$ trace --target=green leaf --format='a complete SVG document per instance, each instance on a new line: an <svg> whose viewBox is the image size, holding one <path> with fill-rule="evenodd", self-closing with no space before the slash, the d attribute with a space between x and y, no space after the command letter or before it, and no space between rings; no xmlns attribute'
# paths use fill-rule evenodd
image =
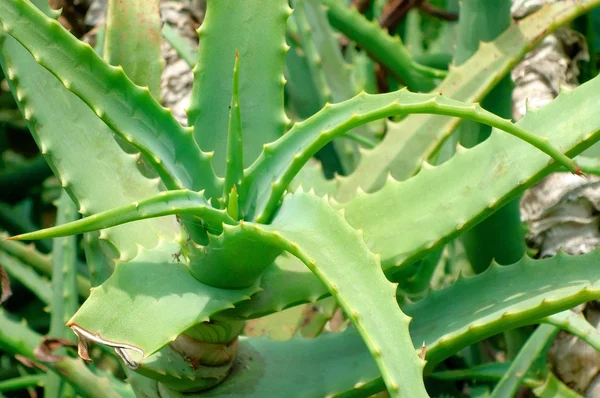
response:
<svg viewBox="0 0 600 398"><path fill-rule="evenodd" d="M88 300L81 307L68 324L80 338L80 345L95 342L115 347L117 352L129 367L135 368L138 363L171 342L180 334L192 326L208 320L215 313L231 307L237 302L248 299L257 289L253 287L239 290L227 290L211 287L198 282L189 272L186 266L175 260L181 248L175 243L163 243L155 249L148 251L142 250L134 260L119 264L111 277L101 286L93 289Z"/></svg>
<svg viewBox="0 0 600 398"><path fill-rule="evenodd" d="M537 43L560 26L585 13L600 4L600 0L586 0L575 3L563 2L549 4L537 12L513 25L495 41L481 44L478 51L460 67L451 67L448 76L434 91L454 99L467 102L481 101L485 96L516 64ZM460 120L435 115L409 115L400 122L390 124L386 136L376 149L364 153L354 173L343 180L336 198L342 202L353 198L359 186L366 192L372 192L382 187L390 170L393 177L401 181L413 175L421 168L422 162L434 156L440 146L459 124Z"/></svg>
<svg viewBox="0 0 600 398"><path fill-rule="evenodd" d="M206 221L208 225L219 231L223 223L234 225L238 222L230 218L225 210L216 209L210 206L201 192L199 193L187 190L179 190L175 191L167 191L145 199L72 222L29 233L8 238L12 240L26 240L39 239L47 237L58 237L94 231L130 222L167 215L182 214L189 214L197 216Z"/></svg>
<svg viewBox="0 0 600 398"><path fill-rule="evenodd" d="M362 93L352 99L338 104L328 105L322 110L305 121L297 123L288 133L274 143L265 145L262 154L246 173L245 193L246 203L256 203L256 209L248 209L244 212L248 218L252 213L258 222L269 222L286 188L301 168L317 151L334 138L353 128L381 118L399 114L422 113L431 113L455 116L477 121L499 128L524 140L547 153L562 164L570 164L569 169L573 172L578 172L576 165L544 139L533 135L508 121L482 109L479 105L469 105L434 94L422 94L412 93L406 90L391 93L374 95Z"/></svg>
<svg viewBox="0 0 600 398"><path fill-rule="evenodd" d="M284 252L272 264L265 269L260 281L261 291L253 295L251 300L237 304L235 308L218 314L216 318L237 319L258 318L276 312L281 311L292 306L310 302L315 303L320 299L330 294L325 285L297 258ZM296 281L292 284L287 282L291 280Z"/></svg>
<svg viewBox="0 0 600 398"><path fill-rule="evenodd" d="M159 0L108 0L105 22L105 30L103 56L110 65L121 65L129 78L138 86L148 86L151 94L159 102L161 97L161 76L164 63L161 53L161 26Z"/></svg>
<svg viewBox="0 0 600 398"><path fill-rule="evenodd" d="M286 0L274 0L264 3L230 0L213 0L207 2L206 16L198 32L200 41L191 102L188 112L189 125L194 126L194 137L203 151L214 151L213 165L217 175L223 176L225 172L227 129L232 88L234 59L237 51L240 57L240 103L242 126L244 134L244 167L248 166L256 159L265 143L272 142L283 134L288 121L283 110L283 62L287 46L285 42L285 23L291 11Z"/></svg>
<svg viewBox="0 0 600 398"><path fill-rule="evenodd" d="M600 351L600 332L586 320L582 314L577 314L572 311L565 311L554 314L542 319L541 322L556 326L569 333L576 336L587 343L592 347L598 351Z"/></svg>
<svg viewBox="0 0 600 398"><path fill-rule="evenodd" d="M220 182L214 176L210 162L210 156L200 151L193 139L191 129L184 128L172 116L168 110L160 106L151 96L148 90L133 84L120 67L112 67L103 62L90 46L77 40L57 22L46 17L26 0L17 0L0 3L0 21L3 30L8 31L33 55L36 60L56 76L64 86L79 97L116 133L131 143L147 157L169 189L175 189L185 187L196 190L205 189L208 197L220 197ZM108 95L112 100L106 101Z"/></svg>
<svg viewBox="0 0 600 398"><path fill-rule="evenodd" d="M77 96L65 89L52 74L35 62L32 56L12 37L0 34L0 64L7 75L9 84L22 112L27 115L29 129L58 179L77 204L79 212L86 216L128 203L160 192L157 182L144 179L137 169L135 159L123 152L113 138L112 132ZM150 248L157 244L159 235L174 236L176 224L172 219L155 219L133 225L113 228L103 232L102 239L118 251L122 259L132 258L138 250L137 243ZM89 162L97 158L101 153L101 161ZM81 126L85 126L85 134L81 134ZM50 95L53 101L47 100Z"/></svg>
<svg viewBox="0 0 600 398"><path fill-rule="evenodd" d="M508 266L494 265L475 277L461 277L453 286L437 291L432 291L422 300L412 303L404 303L401 308L411 318L410 333L414 346L426 345L426 359L429 365L435 365L471 344L507 330L526 325L537 323L544 317L600 297L600 279L591 270L600 260L600 250L579 256L568 256L562 253L554 257L542 260L534 260L526 257L514 265ZM294 304L305 303L307 299L300 301L302 286L311 286L311 278L304 279L296 292L290 293L281 287L286 279L298 276L293 273L294 265L278 266L279 272L267 269L268 280L260 283L268 293L261 292L253 296L251 300L220 314L235 319L240 316L263 316L276 310L275 303L282 309ZM377 384L376 380L363 378L361 382ZM307 288L304 296L309 297ZM255 307L258 313L251 313ZM380 379L380 387L379 391L383 389Z"/></svg>
<svg viewBox="0 0 600 398"><path fill-rule="evenodd" d="M250 224L244 223L246 227L255 229L258 236L266 243L276 244L299 258L327 287L358 330L379 368L391 396L401 396L418 397L427 396L422 380L423 361L419 359L408 334L409 319L399 309L395 297L395 286L387 280L381 270L378 258L368 250L362 239L361 233L349 227L341 213L334 211L327 201L308 194L298 192L285 198L277 216L271 225Z"/></svg>
<svg viewBox="0 0 600 398"><path fill-rule="evenodd" d="M381 253L384 270L391 277L403 267L410 264L487 217L499 208L556 168L556 164L549 164L546 156L532 147L506 135L493 132L490 138L472 149L459 151L453 158L437 167L423 169L417 176L402 182L390 181L380 190L371 194L359 195L350 202L337 206L345 209L348 222L356 228L363 228L366 241L372 251ZM595 78L574 90L564 92L543 108L530 112L516 124L520 128L543 137L570 156L575 156L600 138L600 115L589 99L596 98L600 88L600 78ZM577 111L566 118L563 113L563 109L573 109Z"/></svg>

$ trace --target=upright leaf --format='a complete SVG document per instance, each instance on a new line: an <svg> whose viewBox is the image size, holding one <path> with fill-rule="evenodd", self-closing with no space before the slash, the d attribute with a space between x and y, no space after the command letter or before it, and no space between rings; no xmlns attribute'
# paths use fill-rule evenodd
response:
<svg viewBox="0 0 600 398"><path fill-rule="evenodd" d="M161 53L161 25L159 5L160 0L108 0L105 27L103 57L112 65L121 65L125 72L134 83L140 86L148 86L153 97L159 101L161 97L161 75L164 63Z"/></svg>
<svg viewBox="0 0 600 398"><path fill-rule="evenodd" d="M191 104L188 113L189 125L194 127L194 136L203 151L214 151L213 165L217 175L223 176L225 171L228 122L233 80L233 67L237 50L240 58L240 104L242 124L244 135L244 167L248 166L257 158L264 144L274 141L282 135L288 122L283 106L283 61L288 47L285 42L286 21L291 12L287 0L253 1L223 0L208 0L205 20L198 31L200 40Z"/></svg>

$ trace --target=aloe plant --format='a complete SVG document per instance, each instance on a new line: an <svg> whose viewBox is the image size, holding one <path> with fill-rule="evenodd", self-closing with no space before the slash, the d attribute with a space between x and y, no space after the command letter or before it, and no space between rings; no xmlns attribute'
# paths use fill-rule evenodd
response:
<svg viewBox="0 0 600 398"><path fill-rule="evenodd" d="M0 0L0 64L31 133L66 194L61 197L59 226L15 236L1 242L10 276L23 282L52 308L51 334L35 349L42 337L0 312L0 348L48 366L45 388L50 397L78 393L88 396L367 396L385 389L393 397L428 397L425 381L433 380L430 369L476 341L525 325L537 324L577 304L600 298L599 279L592 270L599 253L534 260L525 257L509 267L494 264L477 276L459 279L446 289L427 291L445 245L500 209L546 175L561 168L583 175L573 158L600 139L600 119L594 101L600 91L600 77L565 92L544 108L531 110L516 124L477 104L544 35L600 4L600 0L557 2L512 25L491 43L484 43L460 66L451 65L448 73L418 63L400 41L339 0L294 0L274 0L262 3L227 0L209 0L201 28L187 126L181 125L160 102L160 74L158 1L109 1L103 57L62 27L44 1ZM242 335L245 322L306 303L319 303L331 295L351 324L344 332L280 341ZM529 352L539 356L554 328L545 327L533 333L492 394L507 397L521 383L537 387L547 378L567 392L568 388L548 375L527 376ZM129 384L67 355L49 355L55 337L69 347L65 323L78 338L78 356L91 362L95 344L113 349L125 366ZM491 137L469 150L459 146L453 158L433 167L442 146L461 118L493 127ZM72 237L55 241L51 261L16 241L73 236L82 233L93 288L87 297L85 277L77 279ZM312 158L331 142L347 176L328 181ZM369 77L378 61L408 88L379 94ZM341 52L333 28L338 29L361 47ZM21 263L52 274L53 289L35 273ZM378 120L387 119L385 139ZM78 308L76 291L86 299ZM314 93L302 98L303 85ZM84 217L77 221L72 206Z"/></svg>

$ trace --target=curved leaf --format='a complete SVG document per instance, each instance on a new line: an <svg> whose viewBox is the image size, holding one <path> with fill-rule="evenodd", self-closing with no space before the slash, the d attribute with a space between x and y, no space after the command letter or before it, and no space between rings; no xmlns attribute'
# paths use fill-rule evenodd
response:
<svg viewBox="0 0 600 398"><path fill-rule="evenodd" d="M362 240L361 233L349 227L341 213L335 211L326 201L311 194L297 193L287 196L272 225L242 224L255 232L265 243L279 246L297 257L324 283L360 333L379 368L391 396L423 397L427 395L422 380L423 361L417 355L408 333L409 318L401 312L395 298L396 288L383 275L377 257L370 252Z"/></svg>
<svg viewBox="0 0 600 398"><path fill-rule="evenodd" d="M198 282L189 272L186 266L176 260L181 247L174 243L163 243L156 248L148 251L142 250L136 258L129 262L119 264L110 278L102 285L93 289L88 299L68 323L80 338L80 345L90 341L105 344L116 348L128 366L135 368L139 362L172 341L180 334L192 326L208 320L215 313L231 307L237 302L249 299L249 296L257 291L257 287L235 290L227 290L211 287Z"/></svg>
<svg viewBox="0 0 600 398"><path fill-rule="evenodd" d="M380 190L374 193L359 195L349 202L336 206L345 209L348 221L353 227L364 229L365 239L371 250L381 253L384 271L391 277L403 267L412 263L485 218L556 168L557 164L549 164L547 157L536 149L507 135L494 132L489 139L469 150L461 150L452 158L439 166L424 168L417 176L402 182L397 182L392 179ZM546 138L569 156L574 156L600 139L600 115L590 99L597 98L600 88L600 78L596 78L571 91L564 92L543 108L530 112L515 125ZM565 116L564 109L575 109L575 113Z"/></svg>
<svg viewBox="0 0 600 398"><path fill-rule="evenodd" d="M296 123L288 133L273 143L266 145L257 161L247 170L246 181L246 203L256 203L256 209L245 211L246 215L254 214L257 222L269 222L286 188L301 168L317 151L334 138L355 127L382 118L398 114L431 113L455 116L484 123L501 129L524 140L545 152L562 164L568 164L571 172L579 172L574 162L549 145L548 141L533 135L508 121L482 109L479 105L469 105L434 94L422 94L412 93L405 90L390 93L373 95L362 93L350 100L337 104L329 105L313 116L302 122Z"/></svg>
<svg viewBox="0 0 600 398"><path fill-rule="evenodd" d="M112 67L103 62L90 46L77 40L59 23L46 17L26 0L0 2L0 21L2 29L19 41L34 57L37 61L56 76L66 88L79 96L114 132L137 147L152 164L169 189L186 188L197 190L205 189L208 197L220 197L220 182L214 176L209 155L202 152L194 141L191 130L183 127L172 117L169 110L162 107L153 99L148 90L134 85L120 67Z"/></svg>

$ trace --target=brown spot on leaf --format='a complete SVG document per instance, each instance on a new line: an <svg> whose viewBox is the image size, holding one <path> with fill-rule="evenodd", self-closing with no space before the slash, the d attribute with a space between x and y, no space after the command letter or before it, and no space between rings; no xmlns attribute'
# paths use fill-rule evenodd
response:
<svg viewBox="0 0 600 398"><path fill-rule="evenodd" d="M10 284L10 280L8 275L2 266L0 264L0 291L1 289L0 298L0 305L6 301L12 294L12 292Z"/></svg>
<svg viewBox="0 0 600 398"><path fill-rule="evenodd" d="M40 344L34 350L34 356L39 360L43 362L47 362L51 363L58 362L65 357L61 355L54 355L53 352L58 349L64 347L76 347L77 345L68 339L60 338L49 337L45 336L42 340Z"/></svg>

